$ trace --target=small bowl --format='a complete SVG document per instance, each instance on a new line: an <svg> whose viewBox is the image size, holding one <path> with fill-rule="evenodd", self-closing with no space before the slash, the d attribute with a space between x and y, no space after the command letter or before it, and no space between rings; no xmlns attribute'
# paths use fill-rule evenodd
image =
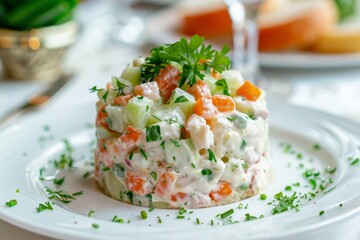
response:
<svg viewBox="0 0 360 240"><path fill-rule="evenodd" d="M61 74L61 69L60 65L65 51L77 38L79 30L78 24L74 21L69 21L69 22L59 25L34 29L27 31L19 31L8 29L4 29L0 28L0 58L2 61L6 78L20 80L33 80L50 81L58 78Z"/></svg>

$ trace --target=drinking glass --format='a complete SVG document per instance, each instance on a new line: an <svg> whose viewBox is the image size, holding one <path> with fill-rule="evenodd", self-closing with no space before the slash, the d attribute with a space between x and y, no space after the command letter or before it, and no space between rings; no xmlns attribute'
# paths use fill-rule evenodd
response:
<svg viewBox="0 0 360 240"><path fill-rule="evenodd" d="M264 78L260 73L258 61L258 30L256 20L259 7L263 0L224 0L231 18L233 27L233 55L232 57L233 69L241 71L244 77L262 86Z"/></svg>

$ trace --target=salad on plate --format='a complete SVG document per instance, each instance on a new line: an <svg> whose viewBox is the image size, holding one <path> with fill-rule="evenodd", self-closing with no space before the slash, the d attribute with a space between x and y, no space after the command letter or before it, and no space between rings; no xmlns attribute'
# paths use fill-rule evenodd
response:
<svg viewBox="0 0 360 240"><path fill-rule="evenodd" d="M262 192L268 181L269 168L268 157L268 112L266 107L265 92L249 81L244 80L240 72L230 69L230 61L227 55L229 48L225 47L220 51L213 50L211 45L206 46L203 38L195 35L188 41L184 39L152 49L147 58L135 58L118 78L114 76L104 89L92 88L98 95L96 123L97 145L95 155L95 177L106 193L116 200L136 205L160 208L178 208L182 206L189 208L198 208L229 204Z"/></svg>

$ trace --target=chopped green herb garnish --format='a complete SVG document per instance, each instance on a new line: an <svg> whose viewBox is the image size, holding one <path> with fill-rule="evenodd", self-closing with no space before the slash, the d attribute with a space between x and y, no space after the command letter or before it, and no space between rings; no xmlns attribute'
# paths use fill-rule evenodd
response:
<svg viewBox="0 0 360 240"><path fill-rule="evenodd" d="M163 149L164 151L165 149L165 141L162 141L160 145Z"/></svg>
<svg viewBox="0 0 360 240"><path fill-rule="evenodd" d="M139 150L141 154L145 159L146 161L147 159L148 158L146 153L143 149L139 148L141 149Z"/></svg>
<svg viewBox="0 0 360 240"><path fill-rule="evenodd" d="M156 183L157 180L157 173L155 172L151 172L150 174L152 178L153 178Z"/></svg>
<svg viewBox="0 0 360 240"><path fill-rule="evenodd" d="M106 102L109 92L109 91L108 89L102 97L105 102Z"/></svg>
<svg viewBox="0 0 360 240"><path fill-rule="evenodd" d="M114 215L113 220L112 218L112 222L120 223L124 223L124 220L120 218L119 219L117 215Z"/></svg>
<svg viewBox="0 0 360 240"><path fill-rule="evenodd" d="M117 91L116 97L125 95L124 91L125 87L129 87L127 85L121 82L120 81L118 77L113 76L112 79L113 80L115 80L117 87L117 88L112 89L116 91Z"/></svg>
<svg viewBox="0 0 360 240"><path fill-rule="evenodd" d="M194 163L191 163L191 166L194 168L196 168Z"/></svg>
<svg viewBox="0 0 360 240"><path fill-rule="evenodd" d="M17 205L17 200L15 199L13 199L9 201L4 204L8 207L12 207L16 205Z"/></svg>
<svg viewBox="0 0 360 240"><path fill-rule="evenodd" d="M180 147L180 145L179 141L171 138L169 139L176 147Z"/></svg>
<svg viewBox="0 0 360 240"><path fill-rule="evenodd" d="M244 204L240 203L239 202L238 209L242 209L243 205Z"/></svg>
<svg viewBox="0 0 360 240"><path fill-rule="evenodd" d="M221 72L230 68L230 60L226 55L230 49L224 46L220 52L213 50L211 45L205 46L204 44L204 37L199 37L198 35L194 35L188 42L184 37L179 41L172 44L167 44L151 50L150 56L145 59L145 63L141 67L141 81L146 82L153 81L155 77L159 74L160 70L170 64L170 62L175 62L182 65L183 70L180 76L179 86L181 87L185 84L191 86L196 83L196 79L203 79L205 76L203 72L209 72L211 68L215 72Z"/></svg>
<svg viewBox="0 0 360 240"><path fill-rule="evenodd" d="M317 143L313 145L313 148L316 150L320 150L321 148L320 144Z"/></svg>
<svg viewBox="0 0 360 240"><path fill-rule="evenodd" d="M287 191L291 191L292 189L292 187L290 186L286 186L285 189Z"/></svg>
<svg viewBox="0 0 360 240"><path fill-rule="evenodd" d="M199 218L196 218L196 223L199 225L201 223Z"/></svg>
<svg viewBox="0 0 360 240"><path fill-rule="evenodd" d="M155 209L153 208L149 208L149 210L147 211L151 212Z"/></svg>
<svg viewBox="0 0 360 240"><path fill-rule="evenodd" d="M39 180L43 181L44 180L45 180L44 174L46 170L45 166L44 168L43 166L41 169L40 167L39 174Z"/></svg>
<svg viewBox="0 0 360 240"><path fill-rule="evenodd" d="M47 194L48 192L48 197L51 201L51 199L56 199L66 204L70 203L72 200L76 200L75 196L82 194L82 192L78 192L71 194L63 190L56 191L47 186L45 186Z"/></svg>
<svg viewBox="0 0 360 240"><path fill-rule="evenodd" d="M48 201L46 202L44 204L42 203L41 202L37 208L36 207L37 213L39 213L45 210L53 210L53 208L50 202Z"/></svg>
<svg viewBox="0 0 360 240"><path fill-rule="evenodd" d="M146 211L144 210L143 209L140 213L140 215L141 219L146 220L148 216L147 215Z"/></svg>
<svg viewBox="0 0 360 240"><path fill-rule="evenodd" d="M90 93L97 92L103 89L98 89L97 86L93 86L93 87L89 89Z"/></svg>
<svg viewBox="0 0 360 240"><path fill-rule="evenodd" d="M182 215L179 216L177 216L177 219L184 219L186 217Z"/></svg>
<svg viewBox="0 0 360 240"><path fill-rule="evenodd" d="M110 171L110 168L108 167L103 167L102 171L106 172L104 171Z"/></svg>
<svg viewBox="0 0 360 240"><path fill-rule="evenodd" d="M331 174L335 173L337 169L336 167L330 168L332 167L329 167L325 169L325 172Z"/></svg>
<svg viewBox="0 0 360 240"><path fill-rule="evenodd" d="M340 202L339 207L342 207L344 205L341 203Z"/></svg>
<svg viewBox="0 0 360 240"><path fill-rule="evenodd" d="M260 199L262 200L266 200L267 199L267 195L265 194L260 194Z"/></svg>
<svg viewBox="0 0 360 240"><path fill-rule="evenodd" d="M302 153L297 153L296 157L298 158L296 159L302 159L303 157Z"/></svg>
<svg viewBox="0 0 360 240"><path fill-rule="evenodd" d="M88 217L92 217L91 216L95 211L91 209L90 210L87 215Z"/></svg>
<svg viewBox="0 0 360 240"><path fill-rule="evenodd" d="M53 183L57 185L62 185L65 179L65 177L63 177L59 179L54 178Z"/></svg>
<svg viewBox="0 0 360 240"><path fill-rule="evenodd" d="M174 103L189 102L189 100L184 96L180 96L176 98L174 102Z"/></svg>
<svg viewBox="0 0 360 240"><path fill-rule="evenodd" d="M250 166L248 164L244 162L243 164L242 162L242 167L244 170L248 168Z"/></svg>
<svg viewBox="0 0 360 240"><path fill-rule="evenodd" d="M309 183L311 184L313 190L316 189L317 183L315 179L309 179Z"/></svg>
<svg viewBox="0 0 360 240"><path fill-rule="evenodd" d="M154 125L146 127L146 142L150 142L155 141L162 140L161 130L159 125Z"/></svg>
<svg viewBox="0 0 360 240"><path fill-rule="evenodd" d="M99 224L95 223L93 223L92 226L94 229L98 229L100 227Z"/></svg>
<svg viewBox="0 0 360 240"><path fill-rule="evenodd" d="M360 159L358 158L354 159L350 164L352 166L357 165L360 161Z"/></svg>
<svg viewBox="0 0 360 240"><path fill-rule="evenodd" d="M209 169L203 169L201 172L202 175L206 176L207 175L211 175L212 173L213 172Z"/></svg>
<svg viewBox="0 0 360 240"><path fill-rule="evenodd" d="M19 193L20 191L20 189L16 189L16 193Z"/></svg>
<svg viewBox="0 0 360 240"><path fill-rule="evenodd" d="M247 141L244 139L243 138L240 148L242 151L246 148L247 144Z"/></svg>
<svg viewBox="0 0 360 240"><path fill-rule="evenodd" d="M320 217L321 216L326 212L324 211L323 210L319 212Z"/></svg>
<svg viewBox="0 0 360 240"><path fill-rule="evenodd" d="M216 157L214 153L211 149L208 149L209 159L211 161L217 162Z"/></svg>
<svg viewBox="0 0 360 240"><path fill-rule="evenodd" d="M228 217L234 213L234 209L229 209L229 210L221 214L220 213L220 218L223 219L227 218Z"/></svg>
<svg viewBox="0 0 360 240"><path fill-rule="evenodd" d="M259 219L255 216L251 215L248 213L247 214L246 212L244 221L249 221Z"/></svg>
<svg viewBox="0 0 360 240"><path fill-rule="evenodd" d="M298 198L295 191L291 196L282 195L284 194L281 192L278 193L273 196L278 203L271 211L272 216L273 215L287 211L290 209L293 209L299 207L296 205L294 205L294 201Z"/></svg>
<svg viewBox="0 0 360 240"><path fill-rule="evenodd" d="M330 192L335 189L336 186L334 186L334 187L322 193L325 194L326 194Z"/></svg>

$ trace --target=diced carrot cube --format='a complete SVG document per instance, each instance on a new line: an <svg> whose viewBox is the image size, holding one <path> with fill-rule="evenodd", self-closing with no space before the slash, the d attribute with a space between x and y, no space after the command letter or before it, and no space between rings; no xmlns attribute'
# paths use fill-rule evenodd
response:
<svg viewBox="0 0 360 240"><path fill-rule="evenodd" d="M201 80L197 80L195 84L188 88L187 91L188 92L193 95L194 95L195 99L196 100L197 100L202 97L207 98L211 98L211 93L210 89L206 83L206 82Z"/></svg>
<svg viewBox="0 0 360 240"><path fill-rule="evenodd" d="M228 196L232 193L232 190L228 183L224 182L219 183L219 184L217 189L212 191L209 195L212 200L216 202L217 202L223 199Z"/></svg>
<svg viewBox="0 0 360 240"><path fill-rule="evenodd" d="M108 123L107 123L106 119L108 118L108 114L105 109L106 105L105 105L100 108L99 108L96 118L96 126L100 126L105 128L108 129L109 129Z"/></svg>
<svg viewBox="0 0 360 240"><path fill-rule="evenodd" d="M151 192L152 190L147 183L147 182L145 178L127 173L128 187L128 189L136 194L143 196Z"/></svg>
<svg viewBox="0 0 360 240"><path fill-rule="evenodd" d="M157 184L155 188L154 192L161 197L166 197L170 195L173 188L176 180L176 176L172 173L168 171L165 171L158 180Z"/></svg>
<svg viewBox="0 0 360 240"><path fill-rule="evenodd" d="M159 74L155 77L155 81L157 84L163 98L165 102L169 99L172 93L178 86L178 82L180 78L180 71L176 68L170 65L169 65L165 68L160 70Z"/></svg>
<svg viewBox="0 0 360 240"><path fill-rule="evenodd" d="M261 90L256 86L249 81L247 79L240 87L237 91L236 94L244 97L248 100L252 101L256 101L261 94Z"/></svg>
<svg viewBox="0 0 360 240"><path fill-rule="evenodd" d="M187 194L182 192L177 192L179 193L173 194L171 196L171 200L176 202L180 202L184 201L185 198L186 200Z"/></svg>
<svg viewBox="0 0 360 240"><path fill-rule="evenodd" d="M135 96L132 94L127 94L129 95L119 96L114 99L114 104L117 105L122 106L126 106L130 99L131 99Z"/></svg>
<svg viewBox="0 0 360 240"><path fill-rule="evenodd" d="M216 113L216 109L212 102L212 100L207 98L201 98L196 101L194 109L194 113L202 117L207 120L211 120L215 115Z"/></svg>
<svg viewBox="0 0 360 240"><path fill-rule="evenodd" d="M230 112L235 110L235 103L233 99L229 96L220 95L216 95L212 97L212 102L215 107L216 107L219 112Z"/></svg>

